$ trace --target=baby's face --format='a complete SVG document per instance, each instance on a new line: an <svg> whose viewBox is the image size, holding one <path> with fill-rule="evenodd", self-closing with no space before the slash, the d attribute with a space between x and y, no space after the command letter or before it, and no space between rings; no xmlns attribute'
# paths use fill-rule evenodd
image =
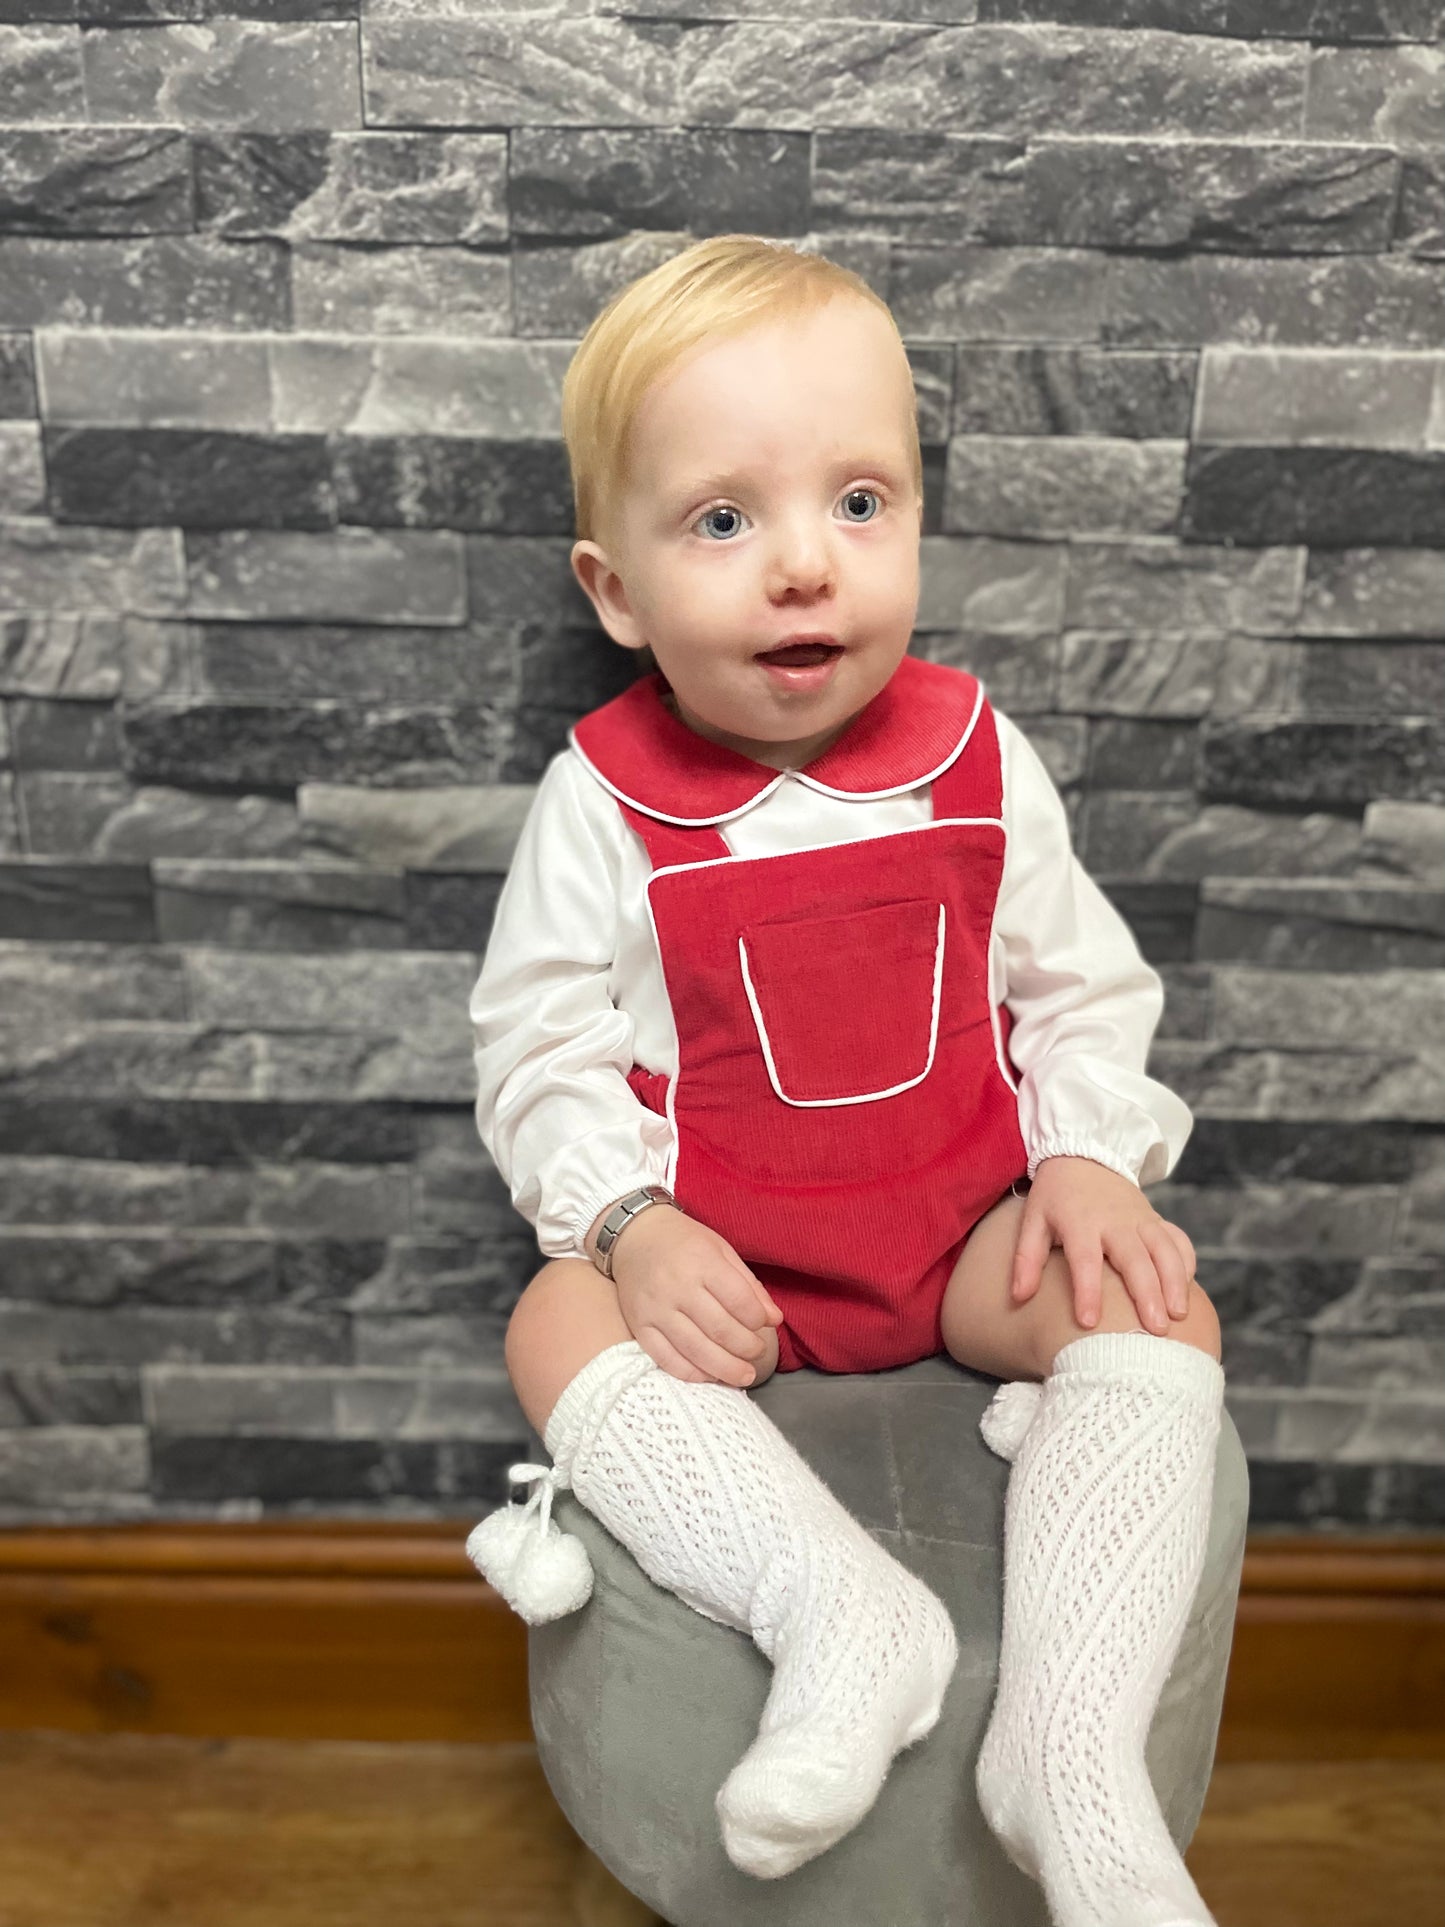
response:
<svg viewBox="0 0 1445 1927"><path fill-rule="evenodd" d="M808 319L768 324L696 352L648 393L633 425L632 472L613 553L583 541L573 548L573 566L610 635L629 649L649 645L689 726L774 768L797 767L819 754L887 683L908 647L917 612L922 505L912 478L908 436L914 406L906 359L886 317L862 301L841 298ZM824 675L795 679L761 664L756 656L795 632L821 632L843 646Z"/></svg>

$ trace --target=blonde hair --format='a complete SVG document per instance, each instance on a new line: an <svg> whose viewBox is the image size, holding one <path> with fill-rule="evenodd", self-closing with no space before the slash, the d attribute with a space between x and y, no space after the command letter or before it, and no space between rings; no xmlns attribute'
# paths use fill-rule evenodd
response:
<svg viewBox="0 0 1445 1927"><path fill-rule="evenodd" d="M733 336L770 321L811 315L842 294L873 304L898 328L887 303L856 273L821 255L754 234L732 233L699 241L618 291L591 322L565 373L561 398L562 433L571 469L577 539L598 541L604 547L628 473L629 434L648 388L703 342ZM915 488L923 496L922 455L917 431L916 396L906 424ZM908 368L901 334L898 347Z"/></svg>

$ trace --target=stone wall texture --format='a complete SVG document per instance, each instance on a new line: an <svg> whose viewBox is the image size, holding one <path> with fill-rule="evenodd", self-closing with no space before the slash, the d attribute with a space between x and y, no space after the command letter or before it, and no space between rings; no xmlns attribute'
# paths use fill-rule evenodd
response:
<svg viewBox="0 0 1445 1927"><path fill-rule="evenodd" d="M892 305L916 372L929 494L916 653L973 668L1040 750L1069 802L1078 849L1167 983L1150 1066L1197 1114L1183 1162L1150 1201L1188 1231L1224 1324L1229 1403L1250 1455L1257 1526L1430 1528L1445 1519L1445 0L369 0L0 0L0 1516L6 1521L490 1510L525 1434L501 1359L507 1313L541 1258L476 1136L467 1001L522 813L571 722L631 679L574 581L559 383L581 333L611 291L703 235L742 229L792 238L856 268Z"/></svg>

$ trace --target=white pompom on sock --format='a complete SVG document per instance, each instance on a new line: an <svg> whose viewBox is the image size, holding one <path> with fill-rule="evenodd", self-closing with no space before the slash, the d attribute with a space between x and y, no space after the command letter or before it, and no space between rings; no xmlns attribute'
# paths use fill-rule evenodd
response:
<svg viewBox="0 0 1445 1927"><path fill-rule="evenodd" d="M575 1535L562 1533L550 1517L552 1497L559 1485L553 1468L521 1462L508 1469L513 1482L535 1481L532 1497L524 1506L508 1504L481 1521L469 1535L464 1548L470 1560L528 1624L543 1624L580 1608L592 1594L593 1572L585 1547Z"/></svg>
<svg viewBox="0 0 1445 1927"><path fill-rule="evenodd" d="M546 1426L546 1447L578 1498L633 1555L647 1575L707 1618L749 1634L774 1669L757 1738L719 1790L716 1801L724 1847L734 1865L763 1879L784 1875L822 1852L853 1827L873 1805L896 1753L933 1730L956 1662L957 1644L949 1613L934 1593L870 1537L741 1387L678 1379L655 1365L633 1340L601 1352L564 1390Z"/></svg>
<svg viewBox="0 0 1445 1927"><path fill-rule="evenodd" d="M1011 1461L1015 1458L1030 1424L1036 1415L1043 1390L1042 1384L1035 1381L1010 1381L1001 1385L980 1418L980 1431L989 1447L998 1455Z"/></svg>
<svg viewBox="0 0 1445 1927"><path fill-rule="evenodd" d="M594 1575L585 1547L575 1534L564 1534L550 1516L555 1493L568 1488L571 1462L581 1437L570 1440L566 1460L548 1467L523 1462L508 1469L512 1481L533 1481L533 1492L525 1507L509 1503L476 1525L466 1541L467 1556L528 1624L543 1624L580 1608L591 1596ZM629 1349L616 1345L588 1361L564 1390L569 1410L595 1430L620 1392L655 1366L635 1344ZM556 1461L555 1410L543 1441Z"/></svg>
<svg viewBox="0 0 1445 1927"><path fill-rule="evenodd" d="M1207 1541L1225 1376L1214 1357L1186 1342L1141 1332L1093 1333L1062 1347L1043 1386L1008 1385L996 1396L988 1443L1014 1461L1006 1496L1003 1623L998 1688L975 1779L984 1816L1016 1865L1042 1884L1057 1927L1216 1927L1169 1834L1143 1760L1146 1737L1198 1589Z"/></svg>

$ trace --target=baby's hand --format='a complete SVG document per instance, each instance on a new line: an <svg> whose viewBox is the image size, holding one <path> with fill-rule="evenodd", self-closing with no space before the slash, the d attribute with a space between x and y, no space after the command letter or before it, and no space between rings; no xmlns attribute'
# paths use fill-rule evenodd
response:
<svg viewBox="0 0 1445 1927"><path fill-rule="evenodd" d="M782 1313L728 1242L711 1228L662 1203L639 1214L618 1238L613 1260L613 1275L623 1316L636 1341L659 1366L681 1379L744 1386L752 1384L764 1350L763 1329L781 1322Z"/></svg>
<svg viewBox="0 0 1445 1927"><path fill-rule="evenodd" d="M1011 1296L1014 1303L1024 1303L1039 1286L1042 1269L1054 1244L1062 1245L1070 1268L1077 1322L1089 1328L1098 1322L1102 1300L1102 1258L1121 1275L1145 1327L1159 1334L1167 1333L1169 1317L1186 1318L1196 1257L1188 1235L1156 1213L1138 1184L1088 1157L1054 1156L1040 1162L1027 1197L1014 1258Z"/></svg>

